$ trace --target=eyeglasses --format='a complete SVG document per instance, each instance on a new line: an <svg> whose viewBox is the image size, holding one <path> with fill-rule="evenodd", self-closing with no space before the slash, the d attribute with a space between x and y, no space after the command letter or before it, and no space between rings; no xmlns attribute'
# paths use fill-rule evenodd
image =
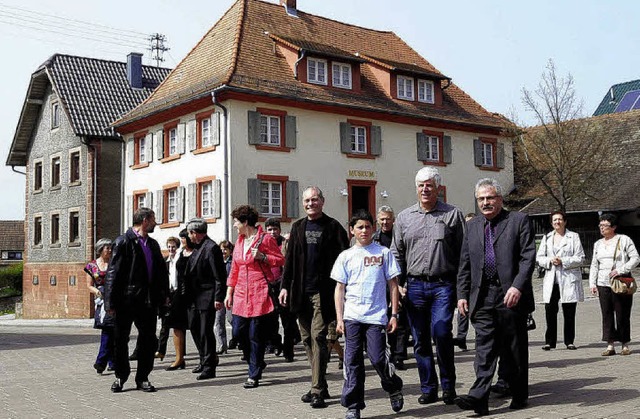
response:
<svg viewBox="0 0 640 419"><path fill-rule="evenodd" d="M488 196L484 197L478 197L476 198L477 202L482 202L486 200L487 201L495 201L497 197L498 196Z"/></svg>
<svg viewBox="0 0 640 419"><path fill-rule="evenodd" d="M599 227L602 228L609 228L612 226L609 224L599 224Z"/></svg>

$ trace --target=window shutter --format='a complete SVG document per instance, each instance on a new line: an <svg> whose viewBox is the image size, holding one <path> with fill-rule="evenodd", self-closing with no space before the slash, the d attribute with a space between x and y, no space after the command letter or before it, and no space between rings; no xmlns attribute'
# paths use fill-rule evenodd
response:
<svg viewBox="0 0 640 419"><path fill-rule="evenodd" d="M125 221L125 225L129 225L129 223L133 218L133 195L127 195L125 200L126 202Z"/></svg>
<svg viewBox="0 0 640 419"><path fill-rule="evenodd" d="M287 217L292 218L299 218L299 190L298 181L287 181L286 185L287 209Z"/></svg>
<svg viewBox="0 0 640 419"><path fill-rule="evenodd" d="M179 123L177 126L177 134L178 148L178 152L179 154L183 154L185 153L186 145L186 124L184 123Z"/></svg>
<svg viewBox="0 0 640 419"><path fill-rule="evenodd" d="M211 116L211 125L210 130L212 137L212 145L216 146L220 144L220 138L221 134L220 129L220 113L218 112L214 112Z"/></svg>
<svg viewBox="0 0 640 419"><path fill-rule="evenodd" d="M343 153L349 154L353 151L351 150L350 135L351 125L346 122L340 122L340 145L342 154Z"/></svg>
<svg viewBox="0 0 640 419"><path fill-rule="evenodd" d="M428 156L427 137L423 132L416 133L417 147L417 160L424 161L428 160Z"/></svg>
<svg viewBox="0 0 640 419"><path fill-rule="evenodd" d="M445 135L444 137L443 135L443 151L442 149L443 157L443 162L447 164L453 163L452 162L452 149L451 136L449 136Z"/></svg>
<svg viewBox="0 0 640 419"><path fill-rule="evenodd" d="M134 164L135 153L134 148L134 143L135 143L133 138L131 138L127 141L126 146L126 151L127 163L129 167L133 166Z"/></svg>
<svg viewBox="0 0 640 419"><path fill-rule="evenodd" d="M371 126L371 147L370 154L374 156L380 156L382 151L381 148L382 147L381 140L381 126Z"/></svg>
<svg viewBox="0 0 640 419"><path fill-rule="evenodd" d="M185 187L181 186L177 188L177 218L179 222L184 222L184 216L185 210L184 212L185 200Z"/></svg>
<svg viewBox="0 0 640 419"><path fill-rule="evenodd" d="M255 145L260 144L260 113L255 111L248 111L248 143L251 145Z"/></svg>
<svg viewBox="0 0 640 419"><path fill-rule="evenodd" d="M187 186L187 221L192 219L196 217L196 211L198 206L197 197L197 185L194 183L192 183Z"/></svg>
<svg viewBox="0 0 640 419"><path fill-rule="evenodd" d="M297 143L296 120L296 116L285 116L285 146L289 148L295 149Z"/></svg>
<svg viewBox="0 0 640 419"><path fill-rule="evenodd" d="M146 158L146 162L152 162L153 160L153 135L152 133L148 133L145 138Z"/></svg>
<svg viewBox="0 0 640 419"><path fill-rule="evenodd" d="M164 221L164 205L163 207L164 201L164 191L162 190L157 190L156 193L156 201L157 205L155 210L156 220L158 224L162 224ZM149 206L150 208L154 208L150 205Z"/></svg>
<svg viewBox="0 0 640 419"><path fill-rule="evenodd" d="M260 213L260 187L261 183L259 179L253 178L248 178L248 204L254 207Z"/></svg>
<svg viewBox="0 0 640 419"><path fill-rule="evenodd" d="M505 154L504 143L497 142L499 143L496 144L497 148L497 153L496 164L497 168L502 169L506 168L505 167Z"/></svg>
<svg viewBox="0 0 640 419"><path fill-rule="evenodd" d="M482 143L479 139L475 139L473 140L474 152L474 165L477 166L482 166Z"/></svg>
<svg viewBox="0 0 640 419"><path fill-rule="evenodd" d="M157 155L157 159L161 159L165 157L164 154L164 141L163 130L158 130L155 136L156 144Z"/></svg>
<svg viewBox="0 0 640 419"><path fill-rule="evenodd" d="M197 146L196 135L196 123L197 123L195 119L191 120L189 120L186 125L186 140L185 140L189 145L189 150L191 151L195 150Z"/></svg>
<svg viewBox="0 0 640 419"><path fill-rule="evenodd" d="M213 217L217 219L221 218L221 210L222 206L221 195L221 179L216 179L212 181L213 197Z"/></svg>
<svg viewBox="0 0 640 419"><path fill-rule="evenodd" d="M146 208L153 209L153 193L151 192L147 192L145 195L145 202Z"/></svg>

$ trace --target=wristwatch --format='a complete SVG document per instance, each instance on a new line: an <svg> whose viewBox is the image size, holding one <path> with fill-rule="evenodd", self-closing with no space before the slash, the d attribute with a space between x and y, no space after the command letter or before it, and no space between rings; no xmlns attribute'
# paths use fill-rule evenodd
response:
<svg viewBox="0 0 640 419"><path fill-rule="evenodd" d="M399 319L399 314L395 313L390 315L392 316L390 317L394 318Z"/></svg>

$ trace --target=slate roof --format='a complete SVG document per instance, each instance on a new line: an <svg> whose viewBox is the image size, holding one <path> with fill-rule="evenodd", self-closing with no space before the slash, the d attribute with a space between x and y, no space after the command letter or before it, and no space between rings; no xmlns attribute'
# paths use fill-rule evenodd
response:
<svg viewBox="0 0 640 419"><path fill-rule="evenodd" d="M113 121L125 114L144 100L160 83L169 74L170 69L147 66L142 66L143 87L139 89L130 87L126 74L126 62L121 62L59 54L55 54L42 64L32 75L20 118L6 164L24 166L26 162L26 151L39 117L48 85L56 92L75 134L79 136L108 137L117 138L110 125Z"/></svg>
<svg viewBox="0 0 640 419"><path fill-rule="evenodd" d="M620 102L627 92L635 90L640 90L640 79L617 84L610 87L599 105L592 116L597 116L605 114L613 113Z"/></svg>
<svg viewBox="0 0 640 419"><path fill-rule="evenodd" d="M632 210L640 208L640 194L638 190L640 183L640 110L633 110L628 112L607 114L589 118L591 123L595 126L600 136L604 137L608 143L605 154L607 157L596 178L588 181L587 194L567 204L567 212L617 211L624 210ZM548 214L559 208L554 199L546 193L540 184L535 184L525 190L520 189L516 193L509 196L506 201L513 208L518 208L522 211L531 215ZM517 169L515 183L519 184Z"/></svg>
<svg viewBox="0 0 640 419"><path fill-rule="evenodd" d="M502 125L501 119L487 111L409 46L393 32L369 29L298 11L297 18L286 14L284 6L260 0L237 0L154 92L141 105L113 125L118 127L209 95L213 89L225 89L247 93L386 113L488 128L498 130ZM361 65L362 79L362 92L345 91L299 81L284 57L278 53L274 45L278 39L285 41L290 47L303 48L337 57L349 57L355 61L373 59L401 72L411 71L417 74L428 75L448 86L443 92L443 107L389 98L368 65Z"/></svg>
<svg viewBox="0 0 640 419"><path fill-rule="evenodd" d="M20 220L0 220L0 250L7 251L7 250L20 251L24 249L24 221Z"/></svg>

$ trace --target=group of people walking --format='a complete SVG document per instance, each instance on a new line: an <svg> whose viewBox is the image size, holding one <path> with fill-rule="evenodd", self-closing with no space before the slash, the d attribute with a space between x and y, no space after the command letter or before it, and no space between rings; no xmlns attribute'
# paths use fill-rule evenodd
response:
<svg viewBox="0 0 640 419"><path fill-rule="evenodd" d="M502 186L493 178L480 179L474 188L479 213L467 222L460 209L437 199L442 179L436 168L424 167L415 176L417 203L395 215L390 206L381 207L377 214L378 232L372 214L358 210L348 223L354 246L349 247L349 236L340 223L323 212L325 199L319 187L307 187L301 197L306 216L292 224L287 242L281 235L278 220L267 220L264 230L258 223L259 213L251 206L241 205L230 213L238 236L234 247L229 241L219 245L208 236L206 220L191 219L178 238L167 239L168 259L163 259L158 243L149 236L156 224L153 211L143 207L134 212L132 228L113 242L102 240L96 244L97 259L87 265L89 290L103 301L107 321L102 331L101 348L94 366L99 373L110 365L116 372L111 391L120 393L130 374L128 343L132 323L138 328L136 388L148 392L156 391L148 378L155 357L164 358L169 332L172 328L176 358L167 370L185 369L185 329L190 330L199 354L198 380L215 378L220 354L238 344L249 369L244 388L258 388L264 371L266 344L274 344L288 362L293 361L293 345L301 339L311 368L310 389L300 397L313 408L324 408L330 395L326 378L331 330L344 335L344 382L341 398L348 419L357 419L365 407L364 378L364 350L379 376L394 413L404 408L403 382L395 370L404 368L408 330L412 337L420 384L419 404L441 401L485 416L488 412L488 400L498 358L501 376L512 395L511 410L529 406L527 317L534 309L532 275L536 261L545 271L543 294L547 323L544 350L556 348L558 303L564 314L564 344L574 350L576 303L584 299L580 270L586 258L578 235L566 229L565 215L558 211L551 215L553 231L542 238L536 254L535 236L527 215L504 209ZM606 213L599 218L602 238L595 244L589 279L591 291L599 296L603 319L603 339L609 344L603 355L615 355L614 341L622 342L622 355L629 354L631 296L613 293L608 280L630 272L640 261L630 238L616 233L617 219ZM453 320L455 311L475 328L475 381L466 395L457 395L454 356ZM232 339L226 339L224 312L232 313ZM160 345L155 335L157 314L162 307ZM280 340L278 314L282 322L284 341Z"/></svg>

